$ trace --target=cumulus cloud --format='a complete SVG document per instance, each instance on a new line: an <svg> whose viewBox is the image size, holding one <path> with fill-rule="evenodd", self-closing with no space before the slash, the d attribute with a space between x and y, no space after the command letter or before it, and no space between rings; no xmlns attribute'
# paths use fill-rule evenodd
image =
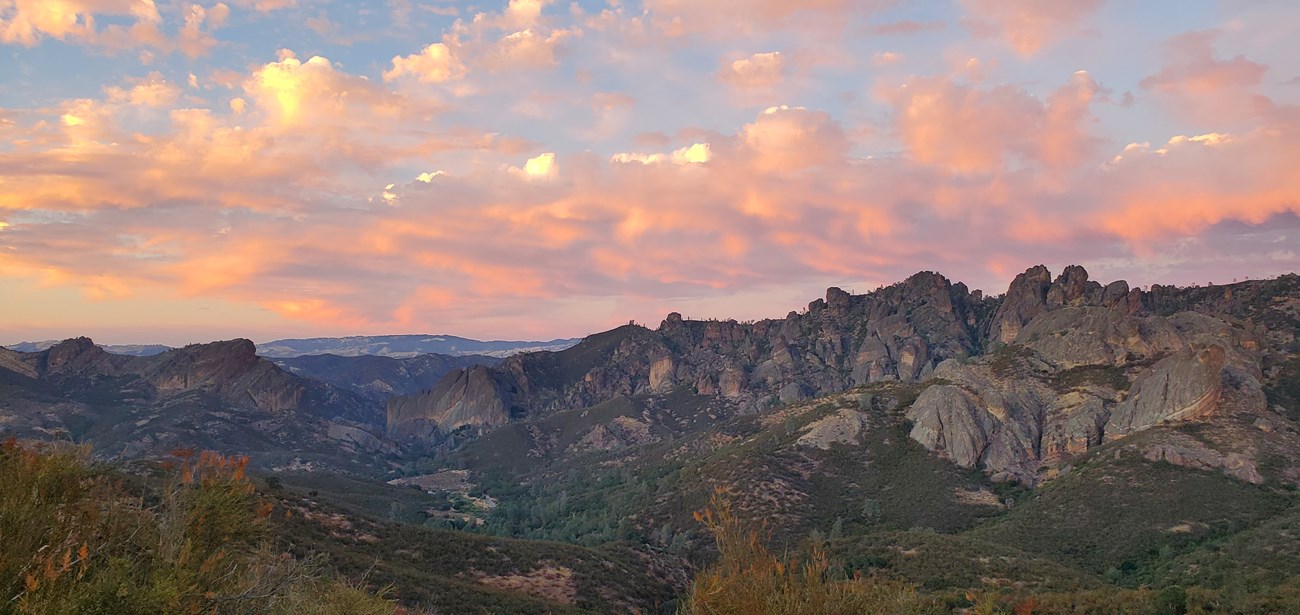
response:
<svg viewBox="0 0 1300 615"><path fill-rule="evenodd" d="M464 66L453 54L450 48L445 43L434 43L427 46L418 54L392 57L392 69L384 72L383 77L386 82L410 75L422 82L435 83L451 80L463 76L466 70Z"/></svg>
<svg viewBox="0 0 1300 615"><path fill-rule="evenodd" d="M787 63L784 55L778 51L757 53L745 58L739 59L725 64L718 74L718 78L723 82L738 88L767 88L778 84L783 78Z"/></svg>
<svg viewBox="0 0 1300 615"><path fill-rule="evenodd" d="M558 172L554 153L544 153L535 157L528 159L522 169L523 173L528 177L539 178L554 177Z"/></svg>
<svg viewBox="0 0 1300 615"><path fill-rule="evenodd" d="M668 163L679 165L701 164L709 162L713 157L710 143L695 143L683 147L666 154L662 153L616 153L611 158L612 162L623 164L637 163L643 165L650 165Z"/></svg>
<svg viewBox="0 0 1300 615"><path fill-rule="evenodd" d="M162 11L180 11L177 21L181 24L172 35L164 32L164 17L154 0L0 0L0 43L34 46L44 39L49 38L116 51L147 48L169 53L175 51L192 58L208 54L216 44L212 31L224 25L229 15L229 6L220 2L208 7L193 3L164 4ZM101 26L97 25L97 18L125 21ZM147 50L141 54L142 63L150 63L154 56Z"/></svg>
<svg viewBox="0 0 1300 615"><path fill-rule="evenodd" d="M166 107L175 103L180 96L180 88L168 82L158 73L153 73L144 81L133 85L128 89L117 86L113 86L106 89L107 98L110 103L124 103L149 107Z"/></svg>
<svg viewBox="0 0 1300 615"><path fill-rule="evenodd" d="M137 24L157 24L161 18L153 0L7 0L0 4L0 42L30 46L35 45L41 38L48 37L75 42L92 42L99 32L95 27L94 16L125 16L133 18Z"/></svg>
<svg viewBox="0 0 1300 615"><path fill-rule="evenodd" d="M699 2L692 0L645 0L644 5L645 11L657 28L666 35L672 37L699 35L724 38L747 35L767 30L785 27L808 27L825 31L839 30L855 17L866 17L890 3L871 0L810 0L802 2L789 2L782 0L715 0L708 2Z"/></svg>

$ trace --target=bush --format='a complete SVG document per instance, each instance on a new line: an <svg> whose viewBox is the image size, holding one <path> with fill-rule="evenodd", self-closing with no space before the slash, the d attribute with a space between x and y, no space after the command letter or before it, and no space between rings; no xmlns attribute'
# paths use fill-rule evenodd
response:
<svg viewBox="0 0 1300 615"><path fill-rule="evenodd" d="M260 500L246 474L247 459L179 449L165 465L160 479L130 488L128 477L89 464L89 449L47 445L23 445L11 438L0 447L0 568L0 611L20 613L376 613L392 613L391 604L355 587L329 578L320 562L274 553L266 545L266 520L275 507Z"/></svg>
<svg viewBox="0 0 1300 615"><path fill-rule="evenodd" d="M764 544L757 530L745 527L732 511L730 501L721 493L715 493L706 509L696 514L696 519L708 529L715 539L719 552L719 561L696 577L679 610L682 615L746 615L781 614L914 613L923 611L923 601L910 586L894 582L871 580L859 576L844 578L832 573L833 567L819 544L813 544L804 556L776 557Z"/></svg>

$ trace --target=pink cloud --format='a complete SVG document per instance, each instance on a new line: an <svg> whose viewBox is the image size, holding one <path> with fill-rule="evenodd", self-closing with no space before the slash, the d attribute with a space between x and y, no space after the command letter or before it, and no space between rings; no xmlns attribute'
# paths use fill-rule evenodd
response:
<svg viewBox="0 0 1300 615"><path fill-rule="evenodd" d="M1062 38L1078 34L1081 24L1101 7L1105 0L1072 0L1065 2L1045 2L1037 0L960 0L966 11L966 22L974 34L999 37L1021 56L1031 56Z"/></svg>
<svg viewBox="0 0 1300 615"><path fill-rule="evenodd" d="M717 75L719 80L734 87L744 89L769 88L780 83L786 70L786 57L779 51L752 54L748 57L725 63Z"/></svg>
<svg viewBox="0 0 1300 615"><path fill-rule="evenodd" d="M990 173L1004 168L1010 161L1054 167L1070 166L1082 159L1094 141L1081 126L1090 116L1089 106L1101 88L1085 73L1080 72L1043 102L1019 88L1002 84L987 90L960 83L949 77L912 78L897 88L882 90L881 96L894 107L895 127L910 156L919 162L938 166L963 174Z"/></svg>
<svg viewBox="0 0 1300 615"><path fill-rule="evenodd" d="M1026 264L1156 262L1174 246L1211 239L1235 225L1263 233L1299 214L1293 167L1300 119L1281 99L1238 112L1259 93L1264 70L1249 59L1216 57L1209 39L1175 40L1169 60L1144 82L1145 92L1180 109L1231 101L1206 116L1235 122L1123 147L1093 113L1108 94L1088 73L1063 70L1046 82L998 83L1011 62L974 61L959 46L939 54L941 75L898 77L923 55L907 47L874 59L891 74L873 102L835 85L804 91L806 43L850 29L845 24L870 15L875 4L827 0L810 3L654 1L646 14L613 7L593 16L578 8L517 0L494 12L465 15L446 30L364 70L290 52L252 62L242 71L193 69L197 77L151 75L37 109L0 110L0 278L79 291L97 307L155 299L235 305L316 331L334 333L456 329L468 335L579 334L633 318L655 323L667 305L710 305L716 316L777 316L831 284L870 288L924 268L1000 284ZM988 34L1005 39L1025 57L1083 29L1096 3L1043 15L1039 5L971 3ZM702 57L726 58L717 74L658 64L693 41L712 45ZM656 92L621 87L629 79L680 87L688 101L663 103ZM754 89L763 99L741 119L717 110ZM190 14L200 34L222 26L228 17L211 7ZM794 105L824 96L849 103L832 112ZM1194 270L1208 258L1187 249L1173 266ZM896 23L879 34L904 34L939 26ZM868 69L874 47L839 68ZM235 7L272 10L277 3L245 0ZM216 43L196 34L195 54ZM1232 252L1226 239L1212 257Z"/></svg>
<svg viewBox="0 0 1300 615"><path fill-rule="evenodd" d="M1240 55L1227 59L1216 58L1213 44L1218 34L1212 31L1184 33L1165 42L1166 63L1159 71L1141 80L1140 87L1153 92L1177 112L1198 122L1233 122L1267 112L1273 105L1268 98L1258 93L1258 89L1268 69L1265 65L1251 61Z"/></svg>

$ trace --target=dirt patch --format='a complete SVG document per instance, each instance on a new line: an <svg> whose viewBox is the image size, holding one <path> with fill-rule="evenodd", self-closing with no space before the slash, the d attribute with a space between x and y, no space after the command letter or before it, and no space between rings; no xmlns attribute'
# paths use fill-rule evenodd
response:
<svg viewBox="0 0 1300 615"><path fill-rule="evenodd" d="M406 486L415 485L426 491L447 491L464 492L469 490L468 470L445 470L436 473L402 478L391 480L389 484L400 486Z"/></svg>
<svg viewBox="0 0 1300 615"><path fill-rule="evenodd" d="M1002 507L1003 504L996 495L987 489L971 490L959 489L954 489L953 496L960 503L971 505L982 505L987 506Z"/></svg>
<svg viewBox="0 0 1300 615"><path fill-rule="evenodd" d="M530 595L563 604L573 604L576 598L577 590L571 569L551 563L525 574L503 575L494 576L477 572L473 575L479 583L498 589L524 592Z"/></svg>

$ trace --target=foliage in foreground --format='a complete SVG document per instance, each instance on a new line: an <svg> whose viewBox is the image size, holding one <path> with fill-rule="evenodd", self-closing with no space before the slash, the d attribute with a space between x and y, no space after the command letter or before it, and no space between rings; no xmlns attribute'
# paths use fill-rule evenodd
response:
<svg viewBox="0 0 1300 615"><path fill-rule="evenodd" d="M757 530L747 528L732 511L730 501L722 495L715 493L708 508L695 516L713 535L719 551L719 559L714 565L697 576L680 609L681 615L777 615L790 613L819 614L879 613L923 613L925 602L911 587L897 582L865 579L859 576L844 578L834 573L827 557L819 545L813 545L805 557L778 557L766 547Z"/></svg>
<svg viewBox="0 0 1300 615"><path fill-rule="evenodd" d="M1300 577L1248 596L1230 596L1210 588L1169 585L1159 589L1130 589L1114 587L1068 591L1031 592L1017 587L925 593L902 581L855 573L851 578L836 571L844 568L832 565L819 544L813 543L803 557L777 556L764 544L759 532L738 518L724 494L715 493L706 509L695 516L714 536L719 553L716 563L698 574L681 604L678 615L780 615L790 613L813 615L845 615L858 613L1008 615L1053 614L1210 615L1285 614L1300 613Z"/></svg>
<svg viewBox="0 0 1300 615"><path fill-rule="evenodd" d="M395 606L356 586L329 577L320 562L272 552L267 546L267 519L275 510L271 504L259 500L245 471L247 459L178 450L154 487L129 486L126 477L92 467L85 448L21 444L11 438L0 446L0 598L0 613L177 613L288 613L389 614Z"/></svg>

